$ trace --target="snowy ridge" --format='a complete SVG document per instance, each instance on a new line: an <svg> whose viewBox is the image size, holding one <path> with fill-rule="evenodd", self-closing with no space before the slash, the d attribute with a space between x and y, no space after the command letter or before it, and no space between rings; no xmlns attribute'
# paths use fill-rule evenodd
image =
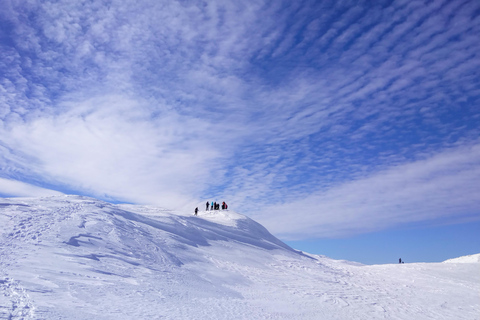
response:
<svg viewBox="0 0 480 320"><path fill-rule="evenodd" d="M382 319L387 318L410 319L477 319L480 312L480 276L475 264L418 264L365 266L296 251L273 236L264 227L247 217L231 211L199 212L198 216L149 206L115 205L89 198L74 196L57 196L48 198L24 199L0 199L0 319Z"/></svg>
<svg viewBox="0 0 480 320"><path fill-rule="evenodd" d="M443 263L480 263L480 254L472 254L474 255L469 255L456 258L450 259L443 261Z"/></svg>

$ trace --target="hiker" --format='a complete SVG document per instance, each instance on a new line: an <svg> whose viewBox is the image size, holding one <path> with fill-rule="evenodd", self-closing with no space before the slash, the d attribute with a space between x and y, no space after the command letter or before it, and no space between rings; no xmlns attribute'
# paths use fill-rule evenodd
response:
<svg viewBox="0 0 480 320"><path fill-rule="evenodd" d="M401 258L399 258L399 264L403 263L402 262Z"/></svg>
<svg viewBox="0 0 480 320"><path fill-rule="evenodd" d="M206 205L206 211L210 210L209 209L210 204L207 200Z"/></svg>
<svg viewBox="0 0 480 320"><path fill-rule="evenodd" d="M198 207L196 207L195 210L195 214L193 215L197 216L198 212Z"/></svg>

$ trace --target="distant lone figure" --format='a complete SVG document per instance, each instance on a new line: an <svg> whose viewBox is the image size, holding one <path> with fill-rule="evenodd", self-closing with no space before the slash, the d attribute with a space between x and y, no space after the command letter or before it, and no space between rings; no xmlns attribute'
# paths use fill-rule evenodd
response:
<svg viewBox="0 0 480 320"><path fill-rule="evenodd" d="M401 258L399 258L399 264L403 263L402 262Z"/></svg>
<svg viewBox="0 0 480 320"><path fill-rule="evenodd" d="M195 210L195 216L197 216L198 212L198 207L196 207Z"/></svg>
<svg viewBox="0 0 480 320"><path fill-rule="evenodd" d="M209 209L210 204L207 200L206 205L206 211L210 210Z"/></svg>

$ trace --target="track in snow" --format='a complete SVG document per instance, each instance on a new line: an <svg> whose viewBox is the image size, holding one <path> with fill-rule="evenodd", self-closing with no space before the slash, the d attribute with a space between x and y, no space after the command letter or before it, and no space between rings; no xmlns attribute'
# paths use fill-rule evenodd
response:
<svg viewBox="0 0 480 320"><path fill-rule="evenodd" d="M182 319L191 318L214 319L320 319L477 319L480 312L480 277L477 264L414 264L366 266L302 253L290 248L253 220L230 211L200 212L198 217L148 206L114 205L92 199L73 196L34 199L0 199L0 222L2 226L0 237L0 319Z"/></svg>

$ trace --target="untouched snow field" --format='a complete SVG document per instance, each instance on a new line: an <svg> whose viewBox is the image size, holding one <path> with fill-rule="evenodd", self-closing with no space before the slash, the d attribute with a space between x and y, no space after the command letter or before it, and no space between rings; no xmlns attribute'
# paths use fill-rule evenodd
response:
<svg viewBox="0 0 480 320"><path fill-rule="evenodd" d="M251 219L231 211L200 212L198 216L146 206L115 205L80 196L58 196L46 198L28 199L24 198L0 199L0 319L371 319L480 319L480 263L424 263L363 266L357 263L334 260L293 250Z"/></svg>

